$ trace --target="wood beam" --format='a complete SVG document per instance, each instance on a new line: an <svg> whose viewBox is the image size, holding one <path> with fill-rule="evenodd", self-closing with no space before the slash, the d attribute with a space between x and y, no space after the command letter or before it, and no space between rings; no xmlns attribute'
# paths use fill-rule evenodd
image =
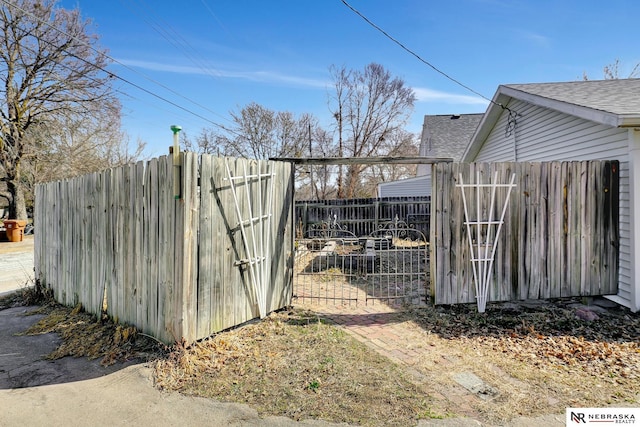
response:
<svg viewBox="0 0 640 427"><path fill-rule="evenodd" d="M340 165L363 164L369 165L376 164L422 164L449 163L453 162L453 158L439 158L429 157L413 156L411 157L326 157L308 157L304 158L298 157L273 157L268 160L289 162L302 165Z"/></svg>

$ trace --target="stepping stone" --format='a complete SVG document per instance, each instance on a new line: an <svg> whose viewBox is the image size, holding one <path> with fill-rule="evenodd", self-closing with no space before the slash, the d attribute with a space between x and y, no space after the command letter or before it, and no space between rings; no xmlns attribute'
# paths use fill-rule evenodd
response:
<svg viewBox="0 0 640 427"><path fill-rule="evenodd" d="M498 391L486 383L474 374L470 372L464 372L453 375L453 379L459 384L473 394L484 400L488 400L492 399L498 395Z"/></svg>

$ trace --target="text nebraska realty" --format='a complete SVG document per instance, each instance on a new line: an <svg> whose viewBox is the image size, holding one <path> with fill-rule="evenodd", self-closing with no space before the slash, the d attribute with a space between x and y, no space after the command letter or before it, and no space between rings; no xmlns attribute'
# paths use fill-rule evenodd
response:
<svg viewBox="0 0 640 427"><path fill-rule="evenodd" d="M588 414L576 412L577 413L571 412L571 420L576 423L585 423L594 422L605 423L607 422L617 424L635 424L636 420L635 415L630 413L628 414L622 413L618 414L606 413L592 413Z"/></svg>

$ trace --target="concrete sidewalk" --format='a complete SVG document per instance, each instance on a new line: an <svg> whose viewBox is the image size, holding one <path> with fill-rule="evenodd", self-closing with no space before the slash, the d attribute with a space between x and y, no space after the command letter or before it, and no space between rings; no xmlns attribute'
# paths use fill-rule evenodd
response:
<svg viewBox="0 0 640 427"><path fill-rule="evenodd" d="M92 426L99 427L151 425L160 427L167 426L257 426L278 427L325 426L336 425L317 421L308 421L298 422L282 417L260 418L256 411L245 405L225 403L203 398L186 397L176 393L162 393L152 385L150 369L142 365L134 365L106 376L84 381L18 389L0 390L0 426Z"/></svg>
<svg viewBox="0 0 640 427"><path fill-rule="evenodd" d="M24 237L22 242L10 242L5 239L0 240L0 295L19 289L28 285L33 284L34 274L34 235L28 235Z"/></svg>
<svg viewBox="0 0 640 427"><path fill-rule="evenodd" d="M45 356L54 350L60 343L60 338L54 333L32 336L18 335L40 319L44 315L24 315L37 307L15 307L0 311L0 426L133 426L142 425L165 426L251 426L286 427L311 426L330 426L336 425L315 420L298 422L282 417L271 417L261 418L255 410L246 405L218 402L211 399L188 397L175 393L163 393L153 386L151 369L144 364L118 364L107 367L101 366L98 360L68 357L56 360L44 360Z"/></svg>

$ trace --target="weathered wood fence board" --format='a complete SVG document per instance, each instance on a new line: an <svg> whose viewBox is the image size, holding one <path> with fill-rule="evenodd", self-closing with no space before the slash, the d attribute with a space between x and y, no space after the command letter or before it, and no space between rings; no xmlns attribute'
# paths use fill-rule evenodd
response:
<svg viewBox="0 0 640 427"><path fill-rule="evenodd" d="M582 162L438 164L432 168L431 267L432 294L437 304L469 303L476 301L469 247L464 222L461 193L455 186L461 172L465 183L474 182L478 171L483 182L488 184L497 170L499 183L507 183L512 173L516 174L516 186L511 195L493 266L493 280L489 290L488 301L497 301L611 294L617 294L618 256L619 169L617 161L580 161ZM498 191L495 206L503 206L506 191ZM473 199L469 211L478 212ZM485 213L488 205L482 205L479 212Z"/></svg>
<svg viewBox="0 0 640 427"><path fill-rule="evenodd" d="M167 343L182 339L190 342L258 317L257 303L252 293L247 271L233 264L244 255L235 217L235 209L225 174L224 159L184 152L181 157L181 199L175 199L173 192L172 157L166 156L69 180L41 184L36 187L35 262L37 280L53 290L57 300L67 305L82 304L88 312L100 313L105 303L107 313L120 321L129 323ZM270 223L273 238L270 247L273 258L267 308L271 311L290 304L293 237L292 205L293 191L291 166L287 163L233 159L235 170L272 170L274 174L273 216ZM257 198L256 182L248 182L255 204L267 202ZM244 201L240 209L247 209Z"/></svg>

